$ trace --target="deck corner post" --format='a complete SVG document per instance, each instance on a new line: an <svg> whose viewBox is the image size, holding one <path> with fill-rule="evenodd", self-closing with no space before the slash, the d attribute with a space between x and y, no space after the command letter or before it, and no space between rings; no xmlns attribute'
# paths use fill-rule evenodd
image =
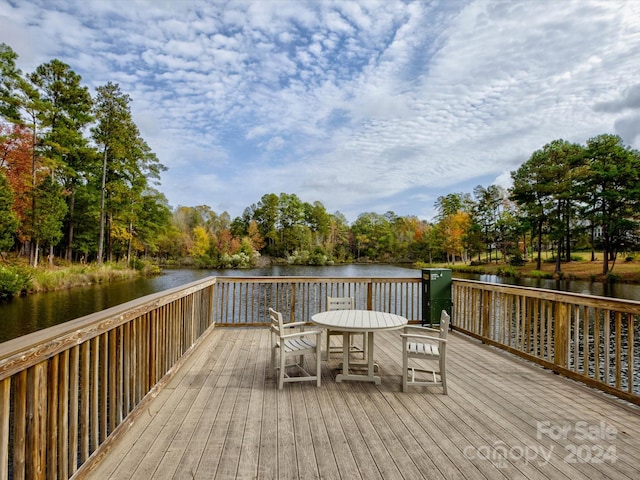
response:
<svg viewBox="0 0 640 480"><path fill-rule="evenodd" d="M567 315L568 308L570 308L568 304L564 302L556 302L555 306L554 323L554 343L553 347L554 355L554 364L563 367L567 367L568 357L568 353L569 315Z"/></svg>

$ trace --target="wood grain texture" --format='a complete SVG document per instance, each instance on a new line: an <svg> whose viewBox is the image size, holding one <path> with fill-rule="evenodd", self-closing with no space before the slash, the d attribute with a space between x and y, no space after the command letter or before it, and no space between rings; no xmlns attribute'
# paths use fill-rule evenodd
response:
<svg viewBox="0 0 640 480"><path fill-rule="evenodd" d="M399 332L383 332L376 336L376 361L380 364L381 386L365 383L334 383L339 358L323 363L322 385L290 383L280 392L270 371L270 350L267 328L227 328L214 330L148 407L148 413L122 436L88 478L105 479L328 478L548 479L587 479L591 478L634 479L640 477L640 466L635 459L640 441L640 409L454 332L448 336L448 396L442 396L439 387L420 388L401 394L401 342ZM580 448L591 453L591 461L577 461L571 451ZM601 462L595 456L601 446L616 456ZM567 436L557 438L549 433L549 428L568 428ZM602 425L615 433L601 439ZM584 439L580 429L592 428L592 436ZM534 452L551 452L548 459L533 456Z"/></svg>

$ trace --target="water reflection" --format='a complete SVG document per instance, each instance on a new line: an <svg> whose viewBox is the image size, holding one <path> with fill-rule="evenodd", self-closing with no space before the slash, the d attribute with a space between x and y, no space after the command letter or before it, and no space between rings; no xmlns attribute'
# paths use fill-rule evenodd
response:
<svg viewBox="0 0 640 480"><path fill-rule="evenodd" d="M535 278L517 278L501 277L494 275L484 275L456 273L454 276L458 278L464 278L496 283L564 291L583 294L619 298L633 300L640 300L640 285L621 283L609 283L593 282L581 280L562 280Z"/></svg>
<svg viewBox="0 0 640 480"><path fill-rule="evenodd" d="M210 276L303 276L370 277L421 277L421 270L391 265L342 265L325 267L291 266L277 266L244 270L212 270L166 269L161 276L145 279L137 279L132 281L89 286L40 294L28 295L0 305L0 343L14 338L104 309L153 293L168 289ZM596 295L617 297L636 300L640 299L640 286L623 284L605 284L582 281L559 281L547 279L515 279L484 275L455 274L455 277L509 284L513 284Z"/></svg>

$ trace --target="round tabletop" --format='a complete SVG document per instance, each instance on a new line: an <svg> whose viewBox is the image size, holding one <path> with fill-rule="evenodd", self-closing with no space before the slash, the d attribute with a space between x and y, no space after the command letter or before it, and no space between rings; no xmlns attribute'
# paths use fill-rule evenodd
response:
<svg viewBox="0 0 640 480"><path fill-rule="evenodd" d="M402 316L385 312L366 310L346 310L340 310L326 311L312 315L312 322L320 326L329 328L336 331L355 332L366 332L373 331L392 330L401 328L407 324L408 320Z"/></svg>

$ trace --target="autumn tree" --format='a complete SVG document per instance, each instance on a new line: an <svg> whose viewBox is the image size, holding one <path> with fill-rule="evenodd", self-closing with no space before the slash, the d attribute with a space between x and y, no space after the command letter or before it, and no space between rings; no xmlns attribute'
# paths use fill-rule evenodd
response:
<svg viewBox="0 0 640 480"><path fill-rule="evenodd" d="M346 217L340 212L338 211L330 215L330 228L327 241L327 251L332 254L332 256L339 260L345 260L351 257L352 251L353 236Z"/></svg>
<svg viewBox="0 0 640 480"><path fill-rule="evenodd" d="M30 213L34 216L36 211L35 198L35 189L39 182L39 178L42 174L41 169L41 138L43 129L43 119L47 114L49 106L41 97L37 86L33 84L33 79L29 76L23 76L22 72L14 65L18 55L6 44L0 44L0 51L0 96L0 111L5 119L15 124L23 125L29 128L31 132L31 147L30 152L31 160ZM34 248L29 248L30 260L32 265L37 264ZM37 220L31 217L30 224L35 225ZM32 238L25 236L25 242L32 242Z"/></svg>
<svg viewBox="0 0 640 480"><path fill-rule="evenodd" d="M438 223L438 229L441 246L446 255L448 262L454 263L458 257L463 261L467 260L464 240L471 223L469 213L461 210L454 212L443 217Z"/></svg>
<svg viewBox="0 0 640 480"><path fill-rule="evenodd" d="M251 243L252 248L256 251L260 252L265 245L264 239L259 230L257 222L254 220L250 220L246 235Z"/></svg>
<svg viewBox="0 0 640 480"><path fill-rule="evenodd" d="M17 233L18 223L18 219L13 210L13 192L6 177L0 168L0 255L12 247L14 243L14 238Z"/></svg>
<svg viewBox="0 0 640 480"><path fill-rule="evenodd" d="M189 252L190 255L194 257L204 257L207 253L209 249L209 237L206 230L203 226L198 226L194 228L192 233L194 241Z"/></svg>

